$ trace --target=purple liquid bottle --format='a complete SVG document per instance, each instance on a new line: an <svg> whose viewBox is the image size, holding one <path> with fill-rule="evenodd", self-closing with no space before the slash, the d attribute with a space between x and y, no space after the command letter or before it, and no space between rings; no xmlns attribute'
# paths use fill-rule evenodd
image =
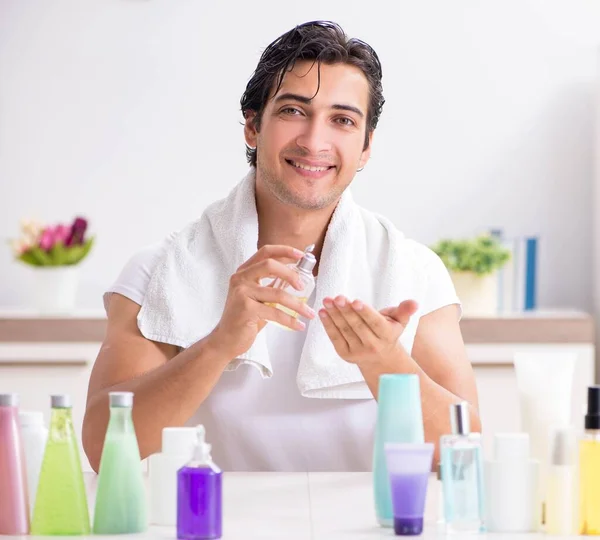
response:
<svg viewBox="0 0 600 540"><path fill-rule="evenodd" d="M205 431L203 425L198 425L197 440L192 460L177 472L177 537L181 540L204 540L221 538L222 534L222 471L212 462L210 454L211 446L205 442Z"/></svg>

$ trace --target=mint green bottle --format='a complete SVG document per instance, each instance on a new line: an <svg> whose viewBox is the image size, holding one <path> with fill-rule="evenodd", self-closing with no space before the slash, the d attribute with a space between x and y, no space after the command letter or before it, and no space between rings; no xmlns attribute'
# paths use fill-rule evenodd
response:
<svg viewBox="0 0 600 540"><path fill-rule="evenodd" d="M145 531L148 523L147 512L147 499L139 449L132 418L133 392L110 392L109 396L110 416L104 442L99 471L94 517L93 533L102 535L137 533Z"/></svg>
<svg viewBox="0 0 600 540"><path fill-rule="evenodd" d="M31 527L31 535L87 535L91 532L86 492L80 460L80 450L73 426L70 395L52 395L50 427L41 467Z"/></svg>
<svg viewBox="0 0 600 540"><path fill-rule="evenodd" d="M373 457L373 484L376 516L380 525L384 527L392 527L394 522L390 480L385 455L385 444L389 442L394 443L424 443L424 427L422 409L419 377L415 374L385 374L380 376L379 381L377 418Z"/></svg>

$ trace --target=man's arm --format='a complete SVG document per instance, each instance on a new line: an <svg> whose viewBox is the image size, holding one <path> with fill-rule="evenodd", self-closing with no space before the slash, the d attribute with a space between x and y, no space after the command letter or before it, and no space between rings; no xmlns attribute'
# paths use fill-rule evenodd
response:
<svg viewBox="0 0 600 540"><path fill-rule="evenodd" d="M175 346L153 342L142 336L137 325L137 315L141 306L116 293L112 297L109 305L107 334L96 361L89 382L86 410L83 424L82 443L93 470L98 471L109 416L108 395L111 391L134 391L133 417L142 459L160 449L162 428L166 426L181 426L188 420L211 391L230 359L211 344L208 337L177 355Z"/></svg>
<svg viewBox="0 0 600 540"><path fill-rule="evenodd" d="M153 342L142 336L136 324L140 306L121 295L114 293L109 304L107 334L96 361L90 378L87 403L83 426L82 442L92 468L98 471L109 416L108 395L111 391L134 391L133 419L142 459L160 449L162 429L167 426L179 426L188 421L212 390L229 362L248 350L267 321L273 321L294 330L300 330L305 327L304 323L272 305L279 304L309 319L314 317L313 310L296 297L281 289L260 286L261 279L268 277L286 280L300 290L301 284L297 275L286 263L302 258L303 252L288 246L263 246L231 276L227 298L221 319L209 335L178 354L174 346Z"/></svg>
<svg viewBox="0 0 600 540"><path fill-rule="evenodd" d="M458 320L457 306L449 305L436 310L422 317L419 322L411 356L401 348L395 356L380 363L370 363L360 367L364 377L373 395L377 398L379 375L386 373L414 373L419 376L426 441L435 442L438 449L440 435L450 432L449 405L465 400L470 404L471 431L481 431L477 391L473 369L467 356ZM435 459L440 459L437 450Z"/></svg>

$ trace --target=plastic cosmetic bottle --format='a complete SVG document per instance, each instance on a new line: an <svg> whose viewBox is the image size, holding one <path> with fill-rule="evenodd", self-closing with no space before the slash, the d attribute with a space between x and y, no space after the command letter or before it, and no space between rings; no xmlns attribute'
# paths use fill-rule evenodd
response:
<svg viewBox="0 0 600 540"><path fill-rule="evenodd" d="M19 414L19 419L26 463L30 512L33 512L39 478L40 471L48 435L48 430L44 424L43 412L33 411L21 411Z"/></svg>
<svg viewBox="0 0 600 540"><path fill-rule="evenodd" d="M441 437L440 445L441 449L442 479L444 492L445 518L448 532L479 532L483 529L484 513L484 491L482 446L480 433L470 433L470 427L469 406L466 402L450 405L452 435L445 435Z"/></svg>
<svg viewBox="0 0 600 540"><path fill-rule="evenodd" d="M177 537L181 540L205 540L221 538L222 534L222 471L212 461L210 454L211 446L205 442L205 429L200 424L197 428L197 439L193 459L178 471L177 476L178 487L177 500Z"/></svg>
<svg viewBox="0 0 600 540"><path fill-rule="evenodd" d="M549 454L550 458L547 479L545 533L553 535L569 535L576 534L577 528L577 493L576 456L576 437L574 431L570 428L558 428L552 435Z"/></svg>
<svg viewBox="0 0 600 540"><path fill-rule="evenodd" d="M109 392L110 416L104 442L99 471L95 506L93 530L94 534L107 535L137 533L147 530L147 501L139 449L132 418L133 392Z"/></svg>
<svg viewBox="0 0 600 540"><path fill-rule="evenodd" d="M316 258L312 252L315 246L312 244L305 249L303 257L295 264L287 265L294 270L298 275L304 286L303 290L299 290L280 278L277 278L272 285L275 288L280 288L284 290L288 293L296 297L305 304L307 302L315 287L315 282L313 274L313 270L316 264ZM276 308L297 319L299 314L285 306L278 304L266 303L268 305ZM271 320L273 324L289 330L289 328L281 325Z"/></svg>
<svg viewBox="0 0 600 540"><path fill-rule="evenodd" d="M27 486L25 456L18 421L18 394L0 394L0 535L28 535L30 528L30 517Z"/></svg>
<svg viewBox="0 0 600 540"><path fill-rule="evenodd" d="M87 535L91 532L86 492L80 460L80 451L72 420L71 398L67 395L52 395L51 400L51 413L50 428L41 469L31 527L31 535Z"/></svg>
<svg viewBox="0 0 600 540"><path fill-rule="evenodd" d="M494 439L494 460L485 463L486 516L486 529L491 532L503 532L507 533L522 532L538 532L540 527L539 497L539 476L540 462L530 458L529 437L527 433L496 433Z"/></svg>
<svg viewBox="0 0 600 540"><path fill-rule="evenodd" d="M167 427L162 430L162 445L160 453L152 454L148 459L150 502L150 523L163 526L175 526L177 522L177 473L179 469L189 462L193 457L198 436L196 427Z"/></svg>
<svg viewBox="0 0 600 540"><path fill-rule="evenodd" d="M373 453L373 487L376 518L381 527L392 527L394 523L392 496L385 449L386 443L401 443L424 444L424 430L419 377L415 374L384 374L379 377L379 391L377 407L377 419Z"/></svg>
<svg viewBox="0 0 600 540"><path fill-rule="evenodd" d="M580 509L579 516L580 520L579 531L580 535L600 535L600 386L590 386L588 390L588 406L585 418L585 431L580 443L579 484L579 499Z"/></svg>

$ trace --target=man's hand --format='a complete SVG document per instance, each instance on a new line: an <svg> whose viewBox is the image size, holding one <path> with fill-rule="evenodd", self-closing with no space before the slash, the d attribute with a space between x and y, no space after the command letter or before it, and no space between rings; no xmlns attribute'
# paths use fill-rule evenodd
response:
<svg viewBox="0 0 600 540"><path fill-rule="evenodd" d="M225 349L228 355L234 358L247 351L253 343L258 333L266 325L267 321L274 321L295 330L302 330L306 327L303 322L285 313L279 309L265 304L270 303L279 304L288 308L309 319L314 318L315 314L311 308L294 296L279 288L260 285L261 280L265 278L281 278L301 291L302 284L296 272L284 263L296 262L304 253L289 246L272 245L262 247L231 276L227 298L221 319L209 337L209 342L219 343L221 350Z"/></svg>
<svg viewBox="0 0 600 540"><path fill-rule="evenodd" d="M379 312L358 300L351 302L343 296L339 296L334 299L325 298L323 302L324 308L319 311L319 315L338 355L346 361L360 365L370 365L395 358L401 345L397 342L412 316L418 309L417 302L411 300L404 301L396 307L388 307Z"/></svg>

